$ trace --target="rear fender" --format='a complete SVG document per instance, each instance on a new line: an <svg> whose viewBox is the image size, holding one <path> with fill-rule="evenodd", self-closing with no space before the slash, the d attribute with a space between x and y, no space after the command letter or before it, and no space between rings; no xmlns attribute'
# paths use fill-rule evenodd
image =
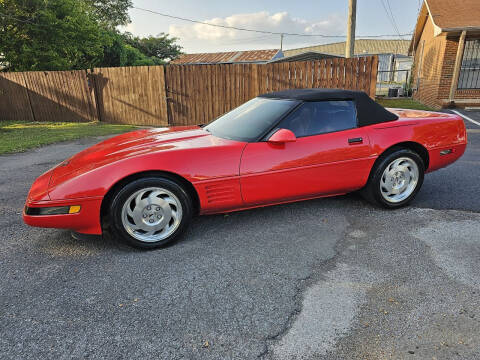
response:
<svg viewBox="0 0 480 360"><path fill-rule="evenodd" d="M428 152L428 159L426 159L426 168L427 172L434 171L451 163L458 159L464 153L467 141L467 137L464 122L459 116L452 116L447 117L423 119L414 121L407 121L403 120L389 124L378 124L370 127L369 134L372 144L372 148L373 156L380 156L394 146L403 146L418 152L420 151L414 147L420 146ZM441 151L452 149L451 153L445 155L441 155Z"/></svg>

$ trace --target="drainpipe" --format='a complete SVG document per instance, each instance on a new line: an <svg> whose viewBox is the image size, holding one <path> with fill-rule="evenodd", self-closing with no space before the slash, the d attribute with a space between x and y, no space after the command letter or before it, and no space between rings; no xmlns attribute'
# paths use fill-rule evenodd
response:
<svg viewBox="0 0 480 360"><path fill-rule="evenodd" d="M458 86L459 75L460 73L460 69L463 57L464 48L465 44L466 30L463 30L460 37L458 46L457 51L454 69L453 73L451 86L449 96L449 102L452 107L454 104L454 98L455 92Z"/></svg>

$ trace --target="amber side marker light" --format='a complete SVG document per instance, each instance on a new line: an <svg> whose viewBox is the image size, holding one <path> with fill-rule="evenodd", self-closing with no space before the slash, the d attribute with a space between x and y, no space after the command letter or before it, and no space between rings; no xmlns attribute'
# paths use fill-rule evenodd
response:
<svg viewBox="0 0 480 360"><path fill-rule="evenodd" d="M81 206L77 205L73 206L68 206L46 207L30 207L26 206L25 209L25 214L30 216L47 215L73 214L79 213L81 209Z"/></svg>
<svg viewBox="0 0 480 360"><path fill-rule="evenodd" d="M69 210L69 214L74 214L80 212L81 208L81 206L77 205L75 206L70 206Z"/></svg>

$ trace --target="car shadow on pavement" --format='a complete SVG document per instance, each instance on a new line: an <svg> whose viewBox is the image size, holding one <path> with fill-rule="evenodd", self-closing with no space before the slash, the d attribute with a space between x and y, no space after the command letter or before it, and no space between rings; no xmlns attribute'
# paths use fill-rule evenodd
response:
<svg viewBox="0 0 480 360"><path fill-rule="evenodd" d="M275 223L281 222L286 213L298 213L309 212L316 208L322 209L326 207L349 207L353 208L362 207L373 207L357 194L353 193L346 195L326 198L322 198L285 204L263 207L230 213L201 216L195 217L186 233L176 240L160 249L144 250L134 248L115 238L106 228L103 235L87 235L61 230L55 230L58 235L54 237L50 236L42 244L43 251L54 255L91 255L109 250L114 250L124 253L152 251L160 251L177 246L187 245L199 241L208 242L209 238L220 237L226 240L238 233L242 228L246 229L259 226L257 222L259 217L272 220L263 224L266 231Z"/></svg>
<svg viewBox="0 0 480 360"><path fill-rule="evenodd" d="M107 233L103 235L89 235L74 233L67 230L55 230L55 236L49 236L41 242L40 247L41 251L45 253L56 257L71 256L90 256L103 253L112 250L122 252L134 252L139 250L132 248L121 242L114 239Z"/></svg>

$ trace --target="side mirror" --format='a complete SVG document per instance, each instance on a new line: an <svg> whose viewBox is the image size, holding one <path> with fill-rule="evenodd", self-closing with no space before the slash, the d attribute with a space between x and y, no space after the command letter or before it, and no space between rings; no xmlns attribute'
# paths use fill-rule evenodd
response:
<svg viewBox="0 0 480 360"><path fill-rule="evenodd" d="M294 133L290 130L286 129L280 129L274 133L268 140L268 142L275 144L282 144L290 142L294 142L296 141L296 137Z"/></svg>

